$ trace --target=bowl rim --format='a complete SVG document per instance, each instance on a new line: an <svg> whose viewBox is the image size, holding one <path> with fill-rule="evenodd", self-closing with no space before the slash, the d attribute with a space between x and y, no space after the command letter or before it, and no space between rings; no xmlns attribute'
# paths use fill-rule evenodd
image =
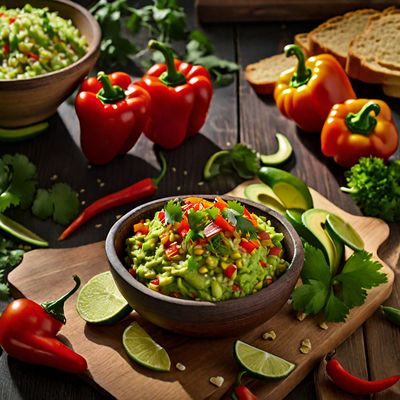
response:
<svg viewBox="0 0 400 400"><path fill-rule="evenodd" d="M9 85L11 89L16 89L20 86L25 86L29 83L33 83L38 84L43 83L42 81L53 78L76 69L87 60L99 51L100 47L102 32L99 24L92 14L84 7L77 3L75 3L69 0L54 0L48 3L48 7L51 12L51 10L58 11L51 7L53 4L60 3L72 8L76 10L83 15L84 15L89 22L92 28L94 40L90 43L87 51L84 56L66 67L56 71L53 71L30 78L16 79L0 79L0 84L2 89L6 89ZM35 0L31 0L29 3L34 6ZM0 6L3 4L0 0Z"/></svg>
<svg viewBox="0 0 400 400"><path fill-rule="evenodd" d="M155 301L160 301L177 306L186 306L207 307L212 308L219 307L225 307L230 308L232 304L237 304L239 300L243 306L244 302L256 308L260 298L264 298L268 293L276 288L275 283L286 281L293 277L293 275L299 276L304 262L304 251L300 237L290 223L279 213L263 205L243 198L227 195L189 194L191 195L184 195L164 197L140 205L129 211L118 220L110 229L105 241L105 249L111 272L116 272L121 279L127 284L132 286L144 296L148 296ZM150 207L161 206L170 200L187 198L188 197L199 197L212 200L218 196L225 200L236 200L260 210L261 213L270 215L281 223L289 233L289 238L293 243L293 257L286 272L279 277L277 281L266 287L256 293L242 297L213 302L200 300L180 299L160 293L150 289L142 283L135 279L129 272L118 256L114 244L114 238L119 230L133 214L136 214Z"/></svg>

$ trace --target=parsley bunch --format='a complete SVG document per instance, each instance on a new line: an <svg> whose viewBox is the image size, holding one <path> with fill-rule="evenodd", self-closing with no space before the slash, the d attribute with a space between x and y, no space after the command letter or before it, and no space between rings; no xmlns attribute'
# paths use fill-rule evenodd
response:
<svg viewBox="0 0 400 400"><path fill-rule="evenodd" d="M345 174L348 186L340 189L345 192L350 193L353 199L367 216L378 217L391 222L400 220L400 160L393 161L386 165L382 158L374 157L366 157L358 159L360 160Z"/></svg>
<svg viewBox="0 0 400 400"><path fill-rule="evenodd" d="M102 34L100 64L104 67L108 65L126 65L128 61L132 61L143 70L147 69L154 63L165 62L159 52L149 52L146 47L143 51L137 44L138 40L146 44L145 39L156 39L172 47L176 44L180 48L185 47L185 52L176 56L190 63L203 66L208 69L215 85L220 86L230 85L234 78L234 74L240 69L236 63L218 58L214 53L213 45L207 37L199 30L189 31L186 24L187 16L183 7L179 6L176 0L153 0L153 4L138 8L130 7L125 0L116 0L109 2L105 0L100 0L90 10L101 26Z"/></svg>
<svg viewBox="0 0 400 400"><path fill-rule="evenodd" d="M305 242L304 249L305 255L304 264L301 276L303 284L295 289L292 294L293 306L295 310L302 311L308 314L317 314L322 311L324 314L326 321L335 322L344 322L351 308L363 304L367 295L366 290L381 284L387 282L387 275L378 271L382 266L378 262L371 260L371 254L364 251L358 251L353 253L344 265L340 273L332 276L326 260L321 250L320 250Z"/></svg>
<svg viewBox="0 0 400 400"><path fill-rule="evenodd" d="M18 206L23 209L27 209L33 204L32 210L33 214L43 219L50 217L56 222L60 224L67 224L73 220L79 211L79 202L77 197L77 193L72 190L70 186L64 183L57 183L49 190L41 189L37 190L38 183L37 178L37 168L24 154L17 154L13 155L7 154L0 158L0 213L4 213L8 208Z"/></svg>

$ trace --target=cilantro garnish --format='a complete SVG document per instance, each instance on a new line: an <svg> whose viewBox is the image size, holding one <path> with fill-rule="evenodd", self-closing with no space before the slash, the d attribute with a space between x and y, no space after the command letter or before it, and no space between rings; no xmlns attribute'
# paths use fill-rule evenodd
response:
<svg viewBox="0 0 400 400"><path fill-rule="evenodd" d="M293 306L295 310L303 311L307 314L317 314L323 310L326 321L337 322L344 322L351 308L361 305L365 300L367 294L366 290L381 284L387 282L386 274L379 272L381 266L378 262L371 259L371 255L365 251L358 251L353 253L344 265L342 271L338 274L332 277L329 267L323 254L319 249L315 248L306 242L304 246L305 256L304 264L301 276L303 284L295 289L292 294Z"/></svg>
<svg viewBox="0 0 400 400"><path fill-rule="evenodd" d="M238 231L245 235L249 234L251 238L256 238L256 229L254 226L247 218L243 217L244 207L243 205L236 201L228 201L228 207L223 210L223 215L231 225L235 226Z"/></svg>
<svg viewBox="0 0 400 400"><path fill-rule="evenodd" d="M48 190L42 189L38 190L32 206L32 211L34 215L42 219L46 219L52 216L54 221L62 225L65 225L71 222L77 215L79 211L79 200L76 192L74 192L70 186L64 183L55 183L52 188Z"/></svg>
<svg viewBox="0 0 400 400"><path fill-rule="evenodd" d="M208 215L209 215L211 219L215 219L219 212L219 209L215 207L211 207L204 210L205 211L206 211Z"/></svg>
<svg viewBox="0 0 400 400"><path fill-rule="evenodd" d="M165 212L165 223L168 224L173 224L176 222L181 222L183 217L183 211L181 206L178 200L170 200L166 205L164 208Z"/></svg>
<svg viewBox="0 0 400 400"><path fill-rule="evenodd" d="M223 239L221 234L218 234L214 236L208 241L207 248L211 253L213 253L219 257L219 256L223 256L231 254L230 253L230 249L226 244Z"/></svg>
<svg viewBox="0 0 400 400"><path fill-rule="evenodd" d="M247 234L252 238L256 238L256 229L254 225L246 218L242 216L237 216L236 218L237 224L236 222L236 227L243 235L247 235Z"/></svg>
<svg viewBox="0 0 400 400"><path fill-rule="evenodd" d="M208 222L208 217L207 219L208 214L206 210L199 211L195 211L192 209L190 209L187 215L188 221L190 228L189 233L185 236L185 240L189 241L190 240L194 240L205 237L203 231Z"/></svg>
<svg viewBox="0 0 400 400"><path fill-rule="evenodd" d="M237 215L243 215L245 207L237 201L235 201L229 200L227 203L230 209L235 211L239 214Z"/></svg>

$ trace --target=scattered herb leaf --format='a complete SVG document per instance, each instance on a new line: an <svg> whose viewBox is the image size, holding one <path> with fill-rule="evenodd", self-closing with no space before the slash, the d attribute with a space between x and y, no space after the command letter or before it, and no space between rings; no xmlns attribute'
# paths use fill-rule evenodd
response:
<svg viewBox="0 0 400 400"><path fill-rule="evenodd" d="M166 205L164 208L165 212L165 223L168 224L173 224L176 222L181 222L183 217L183 211L181 206L178 200L170 200Z"/></svg>

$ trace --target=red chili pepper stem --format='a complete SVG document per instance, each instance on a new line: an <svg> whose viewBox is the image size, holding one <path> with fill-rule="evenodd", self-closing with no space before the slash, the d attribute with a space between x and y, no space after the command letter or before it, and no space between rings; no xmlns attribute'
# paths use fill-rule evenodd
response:
<svg viewBox="0 0 400 400"><path fill-rule="evenodd" d="M174 60L174 56L172 50L167 46L165 44L155 40L150 40L148 44L148 48L155 50L159 50L163 55L165 59L165 63L167 67L167 71L166 71L160 75L159 80L166 85L173 87L186 84L186 78L181 72L177 71Z"/></svg>
<svg viewBox="0 0 400 400"><path fill-rule="evenodd" d="M64 295L58 299L53 301L49 301L41 304L44 310L57 320L61 321L64 325L66 322L64 311L64 305L65 301L75 293L79 287L81 282L79 277L76 275L74 275L73 278L75 282L75 286L68 292Z"/></svg>
<svg viewBox="0 0 400 400"><path fill-rule="evenodd" d="M302 51L299 46L292 44L284 46L284 50L286 57L295 56L297 57L298 61L297 67L297 71L293 75L290 82L290 87L297 88L301 86L306 84L310 79L312 75L311 69L307 68L305 64L305 57Z"/></svg>
<svg viewBox="0 0 400 400"><path fill-rule="evenodd" d="M97 76L97 79L102 83L102 89L97 93L96 97L104 103L113 104L125 99L126 97L124 90L120 86L116 85L112 85L108 76L102 71L100 71Z"/></svg>
<svg viewBox="0 0 400 400"><path fill-rule="evenodd" d="M376 118L370 115L370 111L374 111L376 117L379 115L381 108L377 103L371 102L367 102L361 109L358 113L350 113L346 115L345 122L347 127L351 132L361 134L368 136L372 132L376 126L377 122Z"/></svg>

